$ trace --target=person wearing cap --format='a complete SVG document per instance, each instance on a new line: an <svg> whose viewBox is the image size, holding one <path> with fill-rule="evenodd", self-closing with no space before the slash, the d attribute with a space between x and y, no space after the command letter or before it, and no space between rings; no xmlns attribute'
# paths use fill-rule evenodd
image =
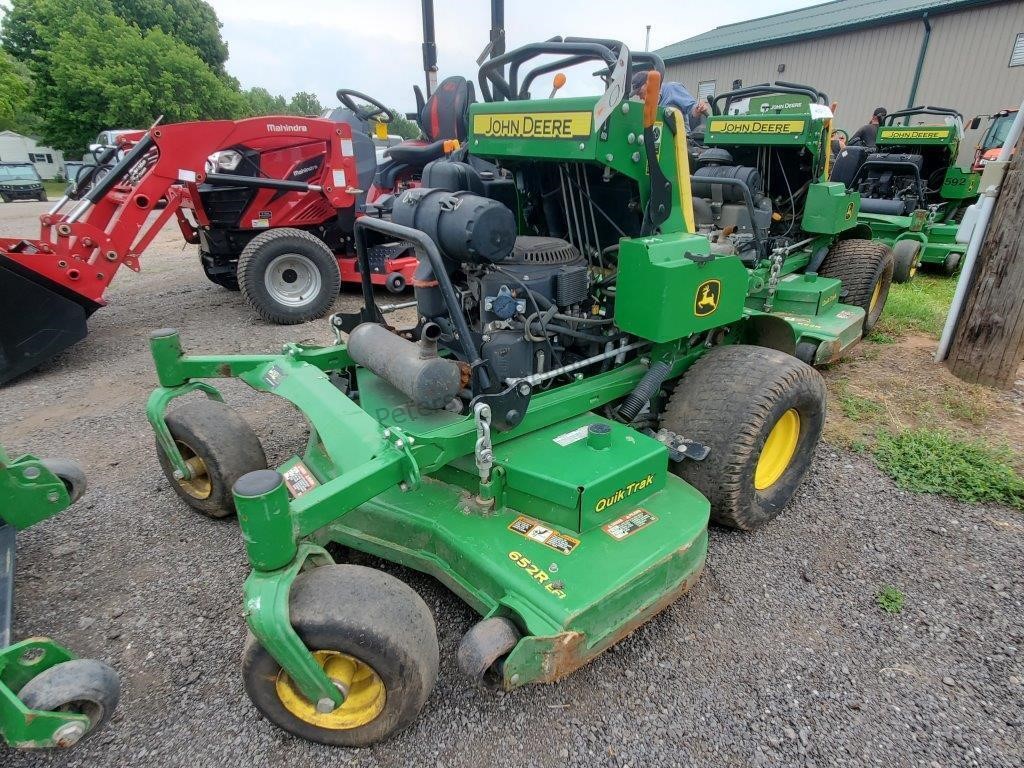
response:
<svg viewBox="0 0 1024 768"><path fill-rule="evenodd" d="M683 116L686 124L687 133L691 133L700 126L705 115L710 114L710 106L705 102L700 102L679 82L662 82L659 105L663 107L672 107L678 109ZM648 72L638 72L633 75L631 83L631 96L642 101L646 99L647 81Z"/></svg>
<svg viewBox="0 0 1024 768"><path fill-rule="evenodd" d="M883 107L877 107L873 112L868 124L863 126L851 136L847 144L854 146L858 146L875 147L878 128L884 120L887 114L887 110Z"/></svg>

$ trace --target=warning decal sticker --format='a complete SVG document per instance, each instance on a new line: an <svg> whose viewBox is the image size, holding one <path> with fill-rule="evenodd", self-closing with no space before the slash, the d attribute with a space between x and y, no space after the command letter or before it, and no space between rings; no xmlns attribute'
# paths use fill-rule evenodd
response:
<svg viewBox="0 0 1024 768"><path fill-rule="evenodd" d="M645 509L640 508L601 527L604 531L617 540L621 540L654 522L658 519Z"/></svg>
<svg viewBox="0 0 1024 768"><path fill-rule="evenodd" d="M519 515L507 528L520 535L549 547L566 555L570 554L579 544L579 540L546 526L538 521Z"/></svg>
<svg viewBox="0 0 1024 768"><path fill-rule="evenodd" d="M283 473L284 482L292 498L297 498L318 486L320 484L307 467L300 461Z"/></svg>

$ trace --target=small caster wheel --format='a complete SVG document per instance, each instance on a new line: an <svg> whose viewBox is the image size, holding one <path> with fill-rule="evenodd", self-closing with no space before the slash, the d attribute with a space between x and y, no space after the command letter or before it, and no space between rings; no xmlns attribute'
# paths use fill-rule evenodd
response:
<svg viewBox="0 0 1024 768"><path fill-rule="evenodd" d="M42 464L63 482L73 503L80 499L87 487L86 478L84 471L79 464L73 461L64 459L43 459Z"/></svg>
<svg viewBox="0 0 1024 768"><path fill-rule="evenodd" d="M385 286L390 293L400 294L405 290L407 283L404 275L398 272L393 272L388 274L385 281Z"/></svg>
<svg viewBox="0 0 1024 768"><path fill-rule="evenodd" d="M159 463L172 488L190 507L211 518L225 518L235 511L232 487L241 476L251 471L267 468L267 461L258 437L245 420L232 408L221 402L205 399L187 402L166 415L166 423L185 461L192 471L192 477L187 479L175 476L175 468L158 444L157 449Z"/></svg>
<svg viewBox="0 0 1024 768"><path fill-rule="evenodd" d="M457 653L457 663L460 671L479 685L484 685L489 672L497 672L496 665L516 646L522 635L514 623L506 617L493 617L482 620L471 627L462 638Z"/></svg>
<svg viewBox="0 0 1024 768"><path fill-rule="evenodd" d="M921 243L913 240L900 240L893 248L894 265L893 278L893 283L906 283L913 279L919 268L922 247Z"/></svg>
<svg viewBox="0 0 1024 768"><path fill-rule="evenodd" d="M116 672L105 663L89 659L77 659L64 662L49 668L26 683L18 693L18 697L26 707L36 710L82 714L88 718L88 725L84 727L77 723L64 724L55 734L56 745L63 748L70 747L99 730L105 725L118 705L120 694L120 684Z"/></svg>
<svg viewBox="0 0 1024 768"><path fill-rule="evenodd" d="M295 579L288 599L291 625L329 677L347 694L343 705L333 709L331 700L309 701L270 654L250 634L243 653L242 672L247 695L266 718L285 731L309 740L333 746L361 747L376 743L409 726L417 717L433 689L438 675L439 653L435 623L428 607L413 589L397 578L368 567L345 564L320 566L304 572Z"/></svg>
<svg viewBox="0 0 1024 768"><path fill-rule="evenodd" d="M941 273L945 276L951 276L956 273L960 265L961 255L957 253L953 253L948 255L941 265Z"/></svg>

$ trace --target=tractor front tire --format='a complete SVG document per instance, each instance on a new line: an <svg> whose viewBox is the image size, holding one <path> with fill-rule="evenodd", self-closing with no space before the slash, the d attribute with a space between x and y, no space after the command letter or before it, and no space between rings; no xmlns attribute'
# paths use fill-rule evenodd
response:
<svg viewBox="0 0 1024 768"><path fill-rule="evenodd" d="M391 575L361 565L322 565L302 573L295 579L289 597L290 623L331 679L348 678L349 692L343 705L330 712L320 712L315 703L306 699L268 651L250 633L243 653L242 670L246 692L257 709L275 725L296 736L331 746L362 747L378 742L412 724L430 696L438 677L439 653L436 625L427 605L411 587Z"/></svg>
<svg viewBox="0 0 1024 768"><path fill-rule="evenodd" d="M41 191L38 196L37 198L39 202L48 202L48 198L46 193L45 191Z"/></svg>
<svg viewBox="0 0 1024 768"><path fill-rule="evenodd" d="M840 302L862 308L865 313L862 336L870 332L882 314L893 278L894 264L892 250L885 244L863 239L848 239L835 242L829 250L818 271L819 275L839 279L842 283Z"/></svg>
<svg viewBox="0 0 1024 768"><path fill-rule="evenodd" d="M894 265L892 281L899 284L906 283L913 279L919 268L922 249L922 244L914 240L900 240L893 248L893 257Z"/></svg>
<svg viewBox="0 0 1024 768"><path fill-rule="evenodd" d="M205 399L187 402L166 415L166 423L182 455L193 470L194 477L187 479L175 478L175 467L157 442L157 452L161 469L178 496L194 509L208 517L218 519L231 515L235 510L232 488L237 480L248 472L267 468L266 456L258 437L249 425L234 409L218 401Z"/></svg>
<svg viewBox="0 0 1024 768"><path fill-rule="evenodd" d="M11 198L11 197L5 194L0 194L0 199L4 203L10 203L12 199Z"/></svg>
<svg viewBox="0 0 1024 768"><path fill-rule="evenodd" d="M331 309L340 291L340 272L336 257L322 240L304 231L290 228L267 230L252 239L240 253L237 269L237 278L242 295L251 308L265 321L283 325L304 323L325 316Z"/></svg>
<svg viewBox="0 0 1024 768"><path fill-rule="evenodd" d="M792 498L809 467L824 426L826 407L826 391L823 379L815 369L788 354L768 348L745 345L731 345L712 348L684 373L669 401L660 423L664 428L707 445L711 451L703 461L686 460L673 465L672 471L702 492L711 501L711 519L718 524L750 532L777 517Z"/></svg>

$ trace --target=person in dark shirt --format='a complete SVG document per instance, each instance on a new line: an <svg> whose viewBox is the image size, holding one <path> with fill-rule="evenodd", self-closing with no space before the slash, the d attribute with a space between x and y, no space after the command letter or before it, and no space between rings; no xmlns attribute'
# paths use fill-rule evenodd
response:
<svg viewBox="0 0 1024 768"><path fill-rule="evenodd" d="M887 114L887 110L883 107L878 107L874 111L870 119L869 123L861 127L849 140L847 144L854 146L858 146L875 147L878 128L884 120Z"/></svg>

